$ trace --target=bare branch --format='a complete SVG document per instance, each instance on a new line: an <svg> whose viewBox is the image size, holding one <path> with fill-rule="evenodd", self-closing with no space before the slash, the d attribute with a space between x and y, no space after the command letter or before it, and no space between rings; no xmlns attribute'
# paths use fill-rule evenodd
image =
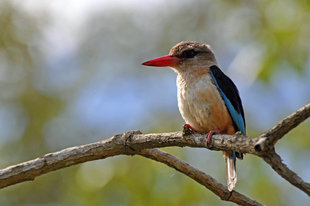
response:
<svg viewBox="0 0 310 206"><path fill-rule="evenodd" d="M140 150L147 145L158 146L166 146L170 142L174 142L175 145L185 146L190 145L182 137L181 132L158 134L148 134L144 135L139 131L131 131L118 135L116 135L104 141L102 141L91 144L68 148L54 153L47 154L42 157L26 162L0 170L0 188L6 187L10 185L25 181L32 180L36 177L49 172L80 163L93 160L106 158L112 156L125 154L126 155L130 155L139 154L166 164L189 176L212 191L222 199L227 201L231 201L243 205L261 205L261 204L235 191L229 192L224 185L221 184L211 177L192 167L186 163L168 154L154 149ZM206 142L204 135L193 134L194 141L190 141L192 145L199 146L194 143L195 141L202 146L202 141ZM221 136L217 134L217 138L215 142L219 140ZM213 147L217 148L215 143ZM226 138L224 135L222 138Z"/></svg>
<svg viewBox="0 0 310 206"><path fill-rule="evenodd" d="M263 153L255 150L255 147L259 138L254 138L248 137L238 133L234 135L217 134L213 135L210 143L206 144L206 134L194 133L189 132L184 133L180 132L172 132L170 133L166 133L142 134L132 135L130 139L126 142L131 145L130 146L137 150L145 149L150 148L157 148L162 147L173 146L186 147L184 146L193 147L203 147L207 148L211 150L221 151L226 150L232 150L244 153L249 153L257 155L262 155Z"/></svg>
<svg viewBox="0 0 310 206"><path fill-rule="evenodd" d="M233 202L240 205L255 206L260 206L263 205L235 191L229 192L226 186L216 181L215 179L199 170L195 168L183 161L169 154L164 152L157 149L145 149L138 153L141 155L154 160L165 164L177 170L193 179L204 186L218 196L223 200Z"/></svg>
<svg viewBox="0 0 310 206"><path fill-rule="evenodd" d="M251 138L237 134L232 136L228 135L214 135L211 142L206 146L206 140L204 135L196 133L187 135L183 137L181 132L177 132L153 134L143 134L139 131L131 131L116 135L106 140L86 145L83 145L69 148L53 153L47 154L42 157L22 163L0 170L0 188L1 188L24 181L34 180L34 178L43 174L66 167L88 161L106 158L112 156L124 154L131 155L144 149L155 148L170 146L176 146L205 147L215 150L234 150L246 153L261 154L255 151L254 147L258 138Z"/></svg>
<svg viewBox="0 0 310 206"><path fill-rule="evenodd" d="M142 133L138 131L133 131L114 136L106 140L86 145L72 147L56 152L47 154L42 157L37 158L26 162L11 166L4 169L0 170L0 188L2 188L21 182L32 180L39 176L47 173L56 170L92 160L103 159L107 157L123 154L130 154L130 150L126 145L126 141L132 134Z"/></svg>
<svg viewBox="0 0 310 206"><path fill-rule="evenodd" d="M282 161L280 156L274 151L270 152L267 155L263 156L263 159L281 176L293 185L303 191L310 196L310 184L306 182L305 182L294 172L287 167Z"/></svg>
<svg viewBox="0 0 310 206"><path fill-rule="evenodd" d="M305 120L310 116L310 104L308 104L303 107L287 117L281 121L272 128L266 132L261 135L256 143L255 147L254 147L256 151L260 151L262 152L259 156L263 158L265 162L266 162L281 176L293 185L303 191L310 196L310 184L302 180L296 173L291 170L282 162L281 158L275 151L274 146L278 140L282 138L286 134Z"/></svg>
<svg viewBox="0 0 310 206"><path fill-rule="evenodd" d="M90 144L68 148L54 153L47 154L39 158L5 168L0 171L0 189L20 182L32 180L41 175L56 170L88 161L107 158L108 157L118 155L130 155L139 154L166 164L182 172L206 187L218 195L221 199L230 201L244 205L258 205L260 204L234 191L231 193L222 185L212 178L178 159L168 154L155 150L147 150L145 149L173 146L205 147L211 150L232 150L244 153L250 153L258 156L262 158L280 175L292 184L303 191L310 196L310 184L305 182L295 173L288 168L274 151L274 144L284 135L303 121L310 116L310 103L293 114L283 120L258 138L250 138L241 134L229 135L214 135L210 143L206 146L206 135L187 131L155 134L143 134L139 131L131 131L116 135L106 140Z"/></svg>
<svg viewBox="0 0 310 206"><path fill-rule="evenodd" d="M287 117L273 127L269 130L261 135L260 136L261 139L259 140L257 146L255 147L260 149L258 150L265 151L272 150L272 149L276 142L280 139L291 130L297 126L305 120L310 116L310 103L303 107Z"/></svg>

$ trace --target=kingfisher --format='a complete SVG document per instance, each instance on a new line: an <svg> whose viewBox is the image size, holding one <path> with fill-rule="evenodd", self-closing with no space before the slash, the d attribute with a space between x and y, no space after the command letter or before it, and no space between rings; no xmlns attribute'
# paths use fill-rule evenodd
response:
<svg viewBox="0 0 310 206"><path fill-rule="evenodd" d="M245 135L246 129L244 114L242 103L237 87L229 77L224 74L222 70L218 67L214 53L208 44L191 41L183 41L173 46L168 55L153 59L142 63L142 65L160 67L171 67L177 74L177 94L179 110L186 124L184 126L193 131L207 134L207 143L210 143L213 133L228 134L232 135L239 131ZM226 168L227 187L230 192L235 186L237 181L236 164L236 158L243 159L243 154L235 151L222 151L225 160Z"/></svg>

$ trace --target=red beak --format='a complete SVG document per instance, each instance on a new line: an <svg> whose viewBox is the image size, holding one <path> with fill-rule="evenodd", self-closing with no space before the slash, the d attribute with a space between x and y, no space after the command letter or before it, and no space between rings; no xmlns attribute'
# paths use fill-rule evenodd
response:
<svg viewBox="0 0 310 206"><path fill-rule="evenodd" d="M173 56L169 55L165 55L167 56L160 57L147 61L143 63L142 64L142 65L149 66L164 67L169 66L171 67L177 65L181 60L180 58Z"/></svg>

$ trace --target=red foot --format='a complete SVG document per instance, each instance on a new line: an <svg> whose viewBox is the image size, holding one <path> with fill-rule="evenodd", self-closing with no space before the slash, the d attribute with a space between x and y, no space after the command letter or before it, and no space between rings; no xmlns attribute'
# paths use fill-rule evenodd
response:
<svg viewBox="0 0 310 206"><path fill-rule="evenodd" d="M189 129L194 132L198 132L193 128L190 126L192 125L186 124L183 125L183 131L185 128Z"/></svg>
<svg viewBox="0 0 310 206"><path fill-rule="evenodd" d="M207 140L207 144L210 143L212 138L213 134L217 133L221 133L223 131L221 130L217 129L219 130L212 130L208 132L207 138L206 142Z"/></svg>

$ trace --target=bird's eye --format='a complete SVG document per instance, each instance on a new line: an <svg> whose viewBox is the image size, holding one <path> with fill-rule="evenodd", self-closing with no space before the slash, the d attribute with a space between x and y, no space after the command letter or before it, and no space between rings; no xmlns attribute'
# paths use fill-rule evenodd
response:
<svg viewBox="0 0 310 206"><path fill-rule="evenodd" d="M191 49L192 50L187 50L183 52L181 56L184 58L193 58L196 54L197 56L197 52L195 50Z"/></svg>

